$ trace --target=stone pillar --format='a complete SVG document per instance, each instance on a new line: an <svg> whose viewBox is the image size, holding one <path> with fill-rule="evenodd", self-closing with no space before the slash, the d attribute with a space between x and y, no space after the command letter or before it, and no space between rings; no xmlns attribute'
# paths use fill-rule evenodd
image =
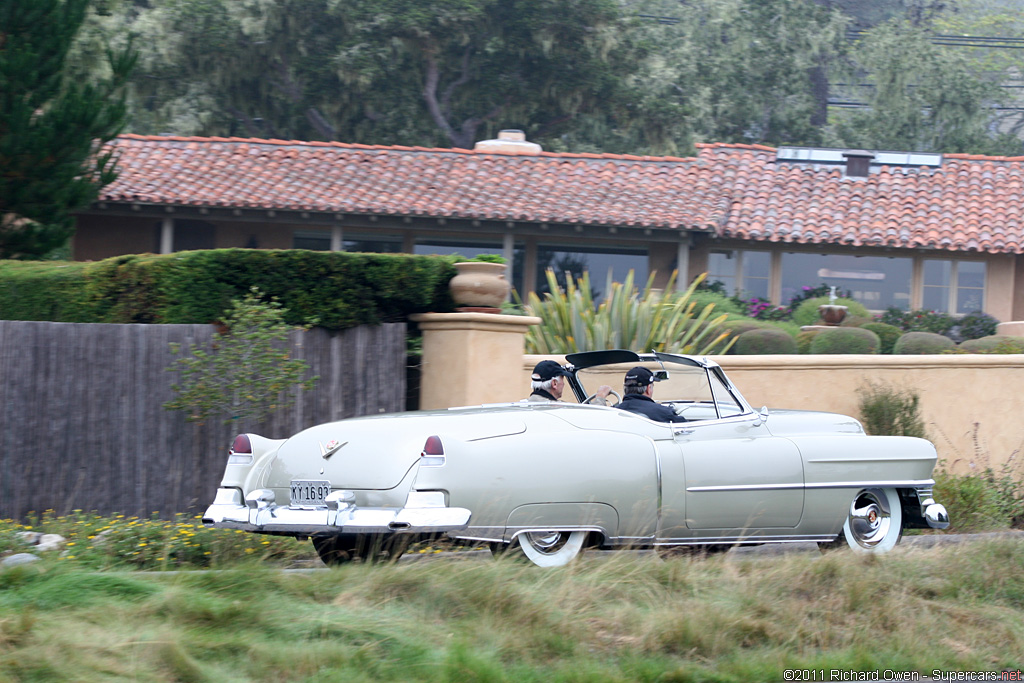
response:
<svg viewBox="0 0 1024 683"><path fill-rule="evenodd" d="M517 401L529 395L529 386L521 386L525 334L528 328L541 322L537 317L476 313L428 313L412 315L411 319L418 323L423 336L423 348L420 399L420 409L436 409L460 406Z"/></svg>

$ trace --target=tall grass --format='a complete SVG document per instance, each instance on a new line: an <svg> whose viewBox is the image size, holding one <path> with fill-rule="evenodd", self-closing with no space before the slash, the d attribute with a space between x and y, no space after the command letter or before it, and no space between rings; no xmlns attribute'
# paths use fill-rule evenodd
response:
<svg viewBox="0 0 1024 683"><path fill-rule="evenodd" d="M1017 670L1024 640L1024 541L997 539L931 549L899 549L884 557L866 559L848 552L753 558L729 554L702 560L678 557L664 562L651 553L593 553L558 571L476 556L384 566L352 565L309 573L284 573L249 564L228 571L172 573L92 573L51 562L0 571L0 680L151 681L490 681L494 682L781 681L786 668L856 671Z"/></svg>

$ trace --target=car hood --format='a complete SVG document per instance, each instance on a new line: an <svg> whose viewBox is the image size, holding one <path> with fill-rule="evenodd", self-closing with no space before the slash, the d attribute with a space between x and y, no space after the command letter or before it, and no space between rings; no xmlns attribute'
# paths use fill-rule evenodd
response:
<svg viewBox="0 0 1024 683"><path fill-rule="evenodd" d="M471 441L525 432L526 424L520 412L487 409L458 413L447 411L429 411L361 417L317 425L292 436L281 445L270 467L266 484L271 487L286 487L292 479L328 479L334 488L357 490L385 490L397 486L419 459L427 437L438 434L445 444L454 440Z"/></svg>

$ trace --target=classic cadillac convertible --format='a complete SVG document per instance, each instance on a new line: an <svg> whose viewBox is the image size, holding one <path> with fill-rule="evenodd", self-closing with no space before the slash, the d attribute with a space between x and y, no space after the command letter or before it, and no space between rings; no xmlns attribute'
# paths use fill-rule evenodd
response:
<svg viewBox="0 0 1024 683"><path fill-rule="evenodd" d="M930 442L912 437L866 436L858 420L833 413L753 410L714 361L690 356L613 350L571 354L566 357L567 382L580 403L511 403L354 418L312 427L281 441L244 433L234 439L221 485L202 521L209 526L309 538L326 564L398 558L411 540L442 534L468 542L489 544L493 553L520 552L540 566L564 565L585 548L653 548L664 554L686 551L714 552L739 544L810 541L826 546L846 545L858 552L883 552L895 547L905 527L944 528L950 524L945 509L931 497L936 451ZM614 407L591 405L584 381L593 380L594 369L612 364L622 368L644 363L664 382L656 397L686 420L666 424Z"/></svg>

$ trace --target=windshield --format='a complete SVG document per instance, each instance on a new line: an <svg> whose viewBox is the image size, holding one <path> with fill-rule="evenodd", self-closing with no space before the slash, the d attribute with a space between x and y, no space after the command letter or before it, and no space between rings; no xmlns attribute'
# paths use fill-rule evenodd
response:
<svg viewBox="0 0 1024 683"><path fill-rule="evenodd" d="M715 372L698 366L666 362L663 367L670 374L668 379L654 384L653 399L658 402L669 405L689 420L710 420L743 414L745 409L738 397L733 394ZM601 384L608 384L615 392L623 393L623 376L632 366L626 363L612 366L598 366L578 371L577 376L588 396L596 391ZM661 366L656 363L643 363L653 370L660 370Z"/></svg>

